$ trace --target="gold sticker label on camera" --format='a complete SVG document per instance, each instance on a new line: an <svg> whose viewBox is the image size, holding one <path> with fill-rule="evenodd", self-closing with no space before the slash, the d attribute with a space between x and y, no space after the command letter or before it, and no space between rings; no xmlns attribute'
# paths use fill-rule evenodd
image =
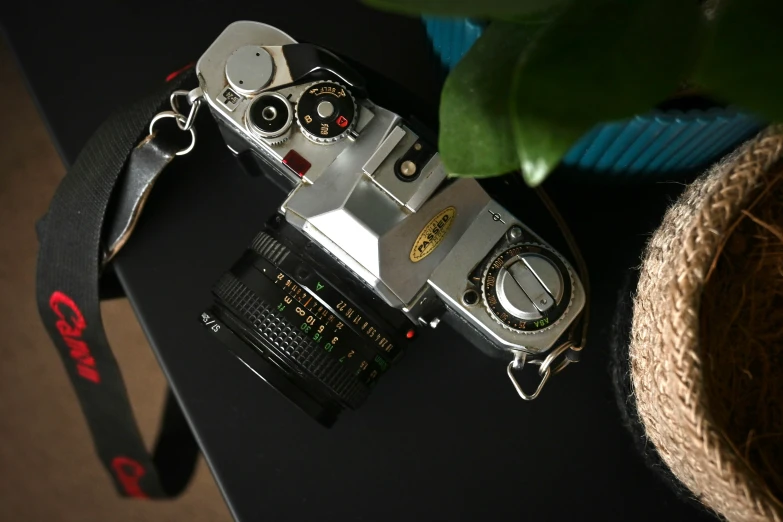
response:
<svg viewBox="0 0 783 522"><path fill-rule="evenodd" d="M420 261L425 258L435 250L445 237L451 227L457 212L454 206L450 206L440 212L427 223L416 239L411 250L409 257L411 261L415 263Z"/></svg>

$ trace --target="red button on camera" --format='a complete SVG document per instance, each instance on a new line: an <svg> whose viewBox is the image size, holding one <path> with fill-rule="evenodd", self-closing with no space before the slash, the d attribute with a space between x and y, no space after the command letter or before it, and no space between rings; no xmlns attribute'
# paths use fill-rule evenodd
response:
<svg viewBox="0 0 783 522"><path fill-rule="evenodd" d="M296 173L301 179L311 167L311 163L294 150L290 150L285 156L282 161L285 165Z"/></svg>

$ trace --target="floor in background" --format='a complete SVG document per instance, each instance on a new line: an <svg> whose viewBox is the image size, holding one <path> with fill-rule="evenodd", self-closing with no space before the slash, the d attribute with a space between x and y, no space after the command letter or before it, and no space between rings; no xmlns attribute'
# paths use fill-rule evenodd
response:
<svg viewBox="0 0 783 522"><path fill-rule="evenodd" d="M230 514L203 459L189 488L179 499L172 501L129 501L117 496L94 451L86 425L60 359L40 323L34 296L34 279L37 248L34 223L45 211L64 169L5 44L0 39L0 315L3 333L0 348L0 521L137 521L229 521ZM104 304L103 315L108 335L122 369L141 429L148 443L153 440L164 398L165 380L127 301L118 300Z"/></svg>

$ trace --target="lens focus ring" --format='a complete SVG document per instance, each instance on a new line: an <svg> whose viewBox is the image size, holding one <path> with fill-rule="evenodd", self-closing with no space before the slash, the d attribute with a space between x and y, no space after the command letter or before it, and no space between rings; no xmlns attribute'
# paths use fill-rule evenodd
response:
<svg viewBox="0 0 783 522"><path fill-rule="evenodd" d="M280 314L272 303L265 302L230 273L224 275L216 285L214 289L215 294L236 314L250 325L269 343L277 349L283 352L304 371L329 389L351 408L356 408L368 397L369 389L360 382L349 372L318 345L295 328Z"/></svg>

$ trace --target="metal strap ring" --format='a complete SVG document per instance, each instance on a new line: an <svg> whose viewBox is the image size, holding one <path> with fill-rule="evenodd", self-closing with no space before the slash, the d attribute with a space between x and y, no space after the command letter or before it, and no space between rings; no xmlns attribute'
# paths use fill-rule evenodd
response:
<svg viewBox="0 0 783 522"><path fill-rule="evenodd" d="M151 136L154 132L154 126L157 121L163 118L175 118L179 125L180 121L185 121L185 117L182 115L173 111L164 111L155 115L152 120L149 127L149 133ZM181 156L187 154L194 148L196 141L196 132L194 127L190 127L189 131L191 135L191 142L188 147L177 152L176 155Z"/></svg>
<svg viewBox="0 0 783 522"><path fill-rule="evenodd" d="M551 369L548 367L545 368L541 379L534 393L530 394L525 393L521 386L514 375L514 370L520 371L524 368L527 355L521 352L516 355L515 359L510 362L507 367L507 373L511 381L519 395L522 399L528 401L536 399L551 375ZM543 361L538 360L534 360L529 363L541 365Z"/></svg>
<svg viewBox="0 0 783 522"><path fill-rule="evenodd" d="M570 341L564 343L554 350L552 350L542 362L536 361L530 361L531 364L540 364L539 374L541 374L550 368L554 361L572 347L572 343ZM556 375L572 362L569 359L565 358L552 370L552 375Z"/></svg>
<svg viewBox="0 0 783 522"><path fill-rule="evenodd" d="M170 98L170 104L173 111L179 115L184 116L183 113L179 109L177 99L180 96L184 96L188 101L191 104L190 109L186 118L177 118L177 123L181 130L186 131L191 129L202 100L201 98L196 98L191 102L190 91L184 90L176 90L171 93Z"/></svg>

